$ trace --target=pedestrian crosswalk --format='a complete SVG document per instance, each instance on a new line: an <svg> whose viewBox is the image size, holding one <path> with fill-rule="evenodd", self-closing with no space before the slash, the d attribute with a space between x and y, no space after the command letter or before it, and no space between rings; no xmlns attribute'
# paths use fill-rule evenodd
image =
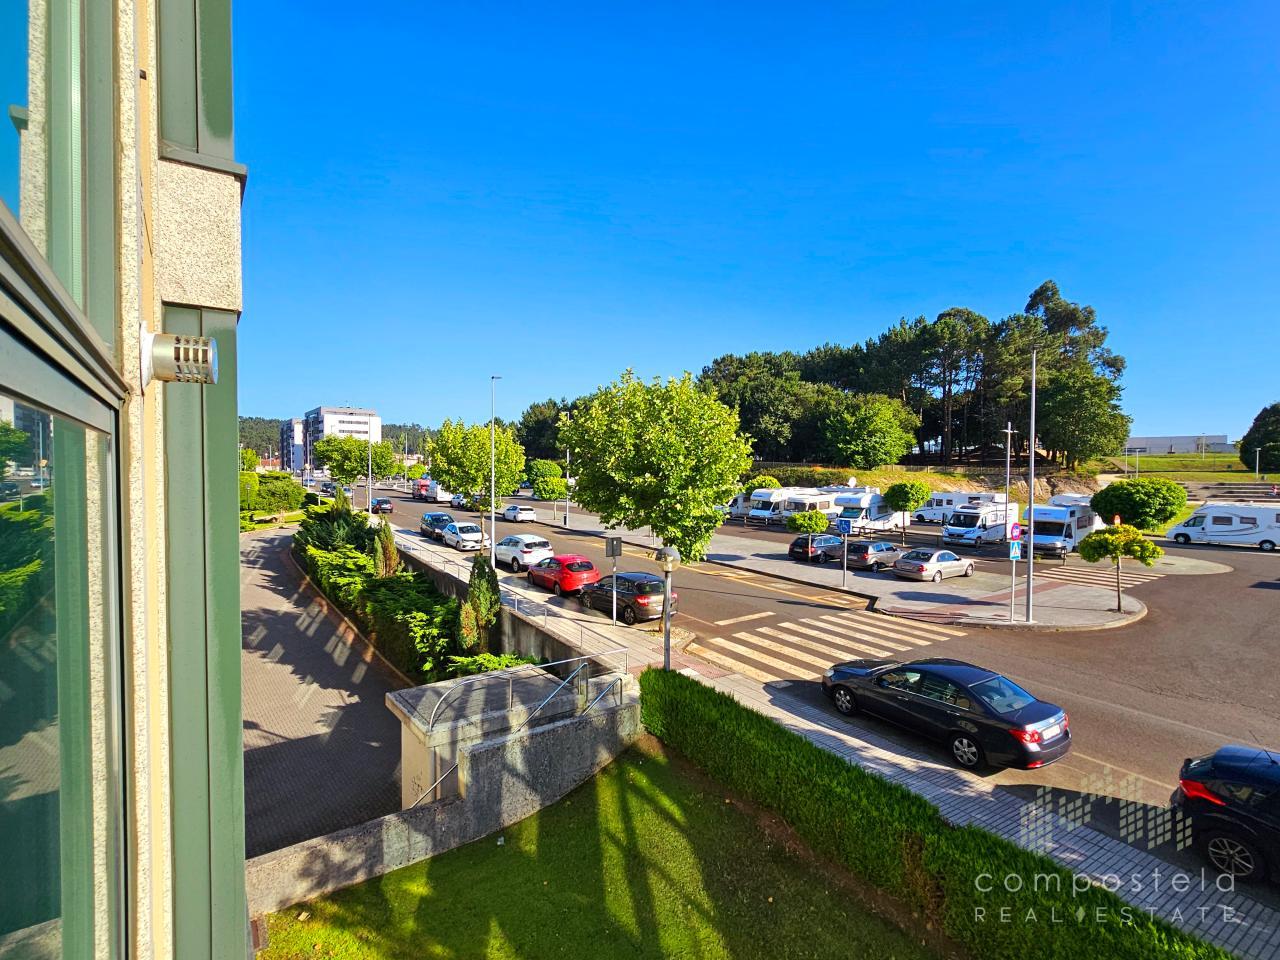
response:
<svg viewBox="0 0 1280 960"><path fill-rule="evenodd" d="M697 639L686 646L686 651L718 666L762 682L770 682L781 679L814 679L833 663L850 659L907 659L930 655L928 647L951 638L965 636L965 631L939 625L891 618L861 610L845 611L787 621L750 624L750 629L726 630L724 636Z"/></svg>
<svg viewBox="0 0 1280 960"><path fill-rule="evenodd" d="M1077 564L1055 565L1047 563L1036 567L1035 574L1036 579L1048 579L1081 585L1114 588L1116 581L1115 568L1109 563L1101 563L1088 566ZM1132 568L1125 566L1121 567L1121 585L1126 588L1160 579L1165 575L1134 564Z"/></svg>

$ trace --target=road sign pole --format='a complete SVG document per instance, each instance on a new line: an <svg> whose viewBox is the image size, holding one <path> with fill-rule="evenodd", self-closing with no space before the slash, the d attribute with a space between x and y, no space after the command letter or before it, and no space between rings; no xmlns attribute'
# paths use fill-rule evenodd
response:
<svg viewBox="0 0 1280 960"><path fill-rule="evenodd" d="M847 578L847 534L842 532L841 538L842 546L842 589L845 589Z"/></svg>
<svg viewBox="0 0 1280 960"><path fill-rule="evenodd" d="M616 626L617 618L617 557L612 557L612 609L611 620Z"/></svg>

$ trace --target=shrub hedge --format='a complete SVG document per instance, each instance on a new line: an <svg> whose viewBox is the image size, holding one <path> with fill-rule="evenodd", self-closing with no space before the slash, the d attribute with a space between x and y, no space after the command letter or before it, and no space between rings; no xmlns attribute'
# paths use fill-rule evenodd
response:
<svg viewBox="0 0 1280 960"><path fill-rule="evenodd" d="M809 533L813 534L826 532L830 524L830 519L826 514L818 511L808 511L791 514L787 519L786 526L789 531L800 533Z"/></svg>
<svg viewBox="0 0 1280 960"><path fill-rule="evenodd" d="M1132 907L1102 887L1073 885L1073 875L1050 860L976 827L951 827L931 803L904 788L857 767L728 696L680 673L649 669L640 676L642 719L648 730L735 791L781 814L809 845L918 911L982 960L1105 957L1109 960L1146 960L1157 957L1228 960L1230 955ZM1003 878L1021 877L1027 888L1017 894L1004 891ZM992 892L981 892L977 879L984 874L994 877ZM1011 907L1011 922L1001 922L1000 909ZM1058 878L1044 880L1040 889L1031 890L1037 878Z"/></svg>

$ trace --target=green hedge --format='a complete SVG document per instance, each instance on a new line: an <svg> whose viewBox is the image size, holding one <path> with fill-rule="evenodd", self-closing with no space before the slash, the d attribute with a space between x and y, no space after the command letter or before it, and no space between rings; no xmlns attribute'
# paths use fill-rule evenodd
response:
<svg viewBox="0 0 1280 960"><path fill-rule="evenodd" d="M920 912L976 957L986 960L1103 957L1113 960L1146 960L1157 957L1229 959L1230 955L1179 931L1099 887L1073 889L1072 874L1042 855L1034 854L979 828L949 826L934 805L904 788L857 767L728 696L679 673L651 669L640 675L642 719L648 730L734 790L780 814L811 846ZM1016 874L1029 888L1021 893L1006 893L999 880ZM1060 889L1030 891L1034 877L1056 877ZM992 893L980 892L977 880L983 873L997 878ZM999 909L1012 906L1013 922L1000 922ZM1036 910L1036 922L1024 922L1028 908ZM986 921L978 920L978 907L986 910ZM1106 922L1092 922L1104 909Z"/></svg>
<svg viewBox="0 0 1280 960"><path fill-rule="evenodd" d="M855 471L847 468L801 467L778 467L770 470L769 475L777 480L782 487L798 486L803 487L816 487L845 484Z"/></svg>

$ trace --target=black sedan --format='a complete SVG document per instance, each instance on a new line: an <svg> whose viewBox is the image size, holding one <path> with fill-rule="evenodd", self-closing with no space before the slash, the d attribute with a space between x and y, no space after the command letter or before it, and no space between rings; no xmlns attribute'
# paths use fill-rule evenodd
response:
<svg viewBox="0 0 1280 960"><path fill-rule="evenodd" d="M1247 882L1261 881L1267 877L1280 881L1280 753L1250 746L1228 745L1209 756L1185 760L1179 775L1179 786L1171 797L1171 806L1190 820L1194 839L1209 861L1219 872Z"/></svg>
<svg viewBox="0 0 1280 960"><path fill-rule="evenodd" d="M902 663L880 660L855 660L836 664L823 674L823 689L840 713L847 715L865 711L947 744L957 764L973 770L987 765L1034 769L1059 760L1069 752L1071 743L1068 716L1059 706L1038 700L1007 678L985 668L953 659L930 658Z"/></svg>
<svg viewBox="0 0 1280 960"><path fill-rule="evenodd" d="M661 577L646 572L628 572L606 577L582 587L579 598L584 606L612 614L615 582L617 589L617 608L619 620L628 625L632 625L638 621L656 619L662 616L664 603L664 583ZM675 614L678 609L678 595L673 589L672 594L671 614Z"/></svg>
<svg viewBox="0 0 1280 960"><path fill-rule="evenodd" d="M423 513L420 523L420 534L435 540L442 541L444 528L455 521L451 514L440 512Z"/></svg>
<svg viewBox="0 0 1280 960"><path fill-rule="evenodd" d="M795 538L789 546L788 555L792 560L823 563L833 558L830 551L836 551L836 559L842 541L841 537L827 534L805 534Z"/></svg>

